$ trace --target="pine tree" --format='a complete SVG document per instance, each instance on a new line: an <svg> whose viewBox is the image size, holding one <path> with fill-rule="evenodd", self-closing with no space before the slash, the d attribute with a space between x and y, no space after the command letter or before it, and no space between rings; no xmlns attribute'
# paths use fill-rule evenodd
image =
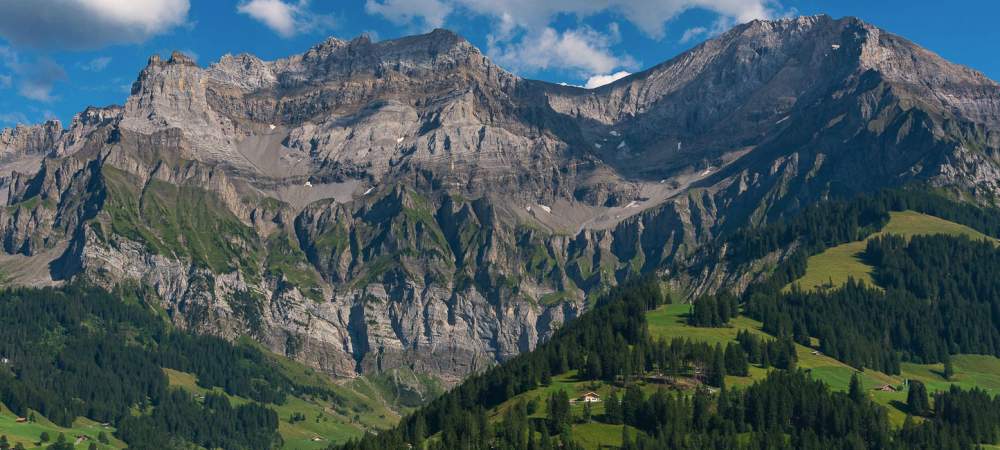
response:
<svg viewBox="0 0 1000 450"><path fill-rule="evenodd" d="M605 413L608 423L613 424L622 424L623 422L621 405L616 392L612 391L608 396L605 402Z"/></svg>
<svg viewBox="0 0 1000 450"><path fill-rule="evenodd" d="M587 358L586 375L587 378L593 380L598 380L602 378L603 374L600 358L596 355L592 355Z"/></svg>
<svg viewBox="0 0 1000 450"><path fill-rule="evenodd" d="M639 422L642 409L644 402L644 395L638 385L632 384L626 390L621 402L621 408L623 420L625 424L633 425Z"/></svg>
<svg viewBox="0 0 1000 450"><path fill-rule="evenodd" d="M725 353L725 364L727 373L737 376L747 376L749 373L749 365L746 356L741 347L733 343L727 345Z"/></svg>
<svg viewBox="0 0 1000 450"><path fill-rule="evenodd" d="M849 388L849 396L853 401L857 403L861 403L866 397L861 379L858 374L859 373L854 373L852 376Z"/></svg>
<svg viewBox="0 0 1000 450"><path fill-rule="evenodd" d="M721 344L717 344L712 353L712 361L707 376L707 384L718 387L723 387L725 381L726 371L726 367L724 353L721 347Z"/></svg>
<svg viewBox="0 0 1000 450"><path fill-rule="evenodd" d="M551 375L548 370L543 370L540 382L543 386L548 386L551 384L552 380Z"/></svg>
<svg viewBox="0 0 1000 450"><path fill-rule="evenodd" d="M427 432L426 420L422 414L417 414L414 420L412 431L412 438L415 443L417 448L420 448L423 441L426 436Z"/></svg>
<svg viewBox="0 0 1000 450"><path fill-rule="evenodd" d="M951 381L955 374L953 365L950 356L946 355L944 359L944 370L943 375L946 380Z"/></svg>
<svg viewBox="0 0 1000 450"><path fill-rule="evenodd" d="M926 387L921 381L915 380L909 380L908 383L909 387L907 399L907 405L911 414L921 416L926 416L930 414L930 406L928 394Z"/></svg>

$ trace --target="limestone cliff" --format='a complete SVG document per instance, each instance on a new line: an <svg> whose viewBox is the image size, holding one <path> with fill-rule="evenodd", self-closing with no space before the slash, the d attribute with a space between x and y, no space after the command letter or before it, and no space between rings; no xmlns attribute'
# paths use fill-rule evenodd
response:
<svg viewBox="0 0 1000 450"><path fill-rule="evenodd" d="M653 68L592 91L522 79L497 66L464 39L446 30L384 42L329 39L300 55L267 62L250 55L227 56L204 69L178 52L166 60L154 56L140 73L124 106L85 109L65 130L56 122L0 131L0 166L6 205L0 212L3 278L11 283L46 284L81 276L102 284L137 282L150 286L176 325L233 338L246 335L329 374L344 377L402 368L435 375L448 383L530 348L581 312L595 293L634 275L654 272L690 293L745 286L757 272L731 273L717 266L691 272L701 246L738 227L769 222L820 198L915 184L947 189L971 201L990 203L1000 194L1000 86L976 72L947 62L905 40L857 20L820 16L747 23Z"/></svg>

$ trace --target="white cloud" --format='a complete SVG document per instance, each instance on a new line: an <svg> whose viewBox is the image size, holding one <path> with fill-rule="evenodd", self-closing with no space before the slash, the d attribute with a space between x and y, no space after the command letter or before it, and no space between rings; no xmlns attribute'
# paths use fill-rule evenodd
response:
<svg viewBox="0 0 1000 450"><path fill-rule="evenodd" d="M108 56L103 56L101 57L97 57L85 63L79 64L80 69L85 70L83 71L98 72L103 71L109 64L111 62L112 58Z"/></svg>
<svg viewBox="0 0 1000 450"><path fill-rule="evenodd" d="M492 22L489 38L489 54L500 63L515 71L528 71L550 69L564 69L586 78L631 68L636 62L627 55L617 55L612 48L618 38L617 24L613 23L605 34L587 28L563 29L554 26L555 22L569 16L582 19L601 14L609 14L629 22L649 37L659 40L665 36L667 23L688 10L699 9L716 13L719 17L712 28L696 27L685 33L685 40L715 33L719 27L779 15L782 8L777 0L483 0L366 0L366 11L371 14L380 15L394 23L415 25L421 22L430 26L442 26L452 13L460 12L467 16L484 17Z"/></svg>
<svg viewBox="0 0 1000 450"><path fill-rule="evenodd" d="M560 32L547 26L539 33L527 34L518 43L501 46L491 45L490 52L499 63L515 69L524 71L543 70L551 68L572 71L584 74L605 73L622 66L633 66L636 62L629 56L617 56L609 49L613 39L608 35L588 28L571 29Z"/></svg>
<svg viewBox="0 0 1000 450"><path fill-rule="evenodd" d="M0 16L0 35L13 44L39 48L75 50L97 48L112 44L142 42L153 36L167 31L186 22L190 5L188 0L11 0L3 2L3 12Z"/></svg>
<svg viewBox="0 0 1000 450"><path fill-rule="evenodd" d="M708 28L699 26L685 30L680 40L681 43L687 43L694 39L699 37L708 33Z"/></svg>
<svg viewBox="0 0 1000 450"><path fill-rule="evenodd" d="M25 62L20 59L17 53L8 47L0 47L0 64L12 72L11 81L16 81L18 93L24 97L43 102L48 102L55 99L51 92L56 82L62 81L67 78L65 70L57 63L45 56L29 62Z"/></svg>
<svg viewBox="0 0 1000 450"><path fill-rule="evenodd" d="M475 15L489 16L494 20L497 38L502 38L518 28L537 32L550 25L558 15L572 15L582 18L608 12L619 15L653 38L660 39L665 35L665 25L683 12L693 9L704 9L732 19L738 23L759 19L776 17L782 9L776 0L548 0L544 1L532 0L367 0L366 8L369 13L382 15L396 23L405 23L419 18L430 24L443 23L448 14L457 9L463 9Z"/></svg>
<svg viewBox="0 0 1000 450"><path fill-rule="evenodd" d="M245 14L260 22L281 36L287 38L297 34L326 29L332 27L333 21L331 17L314 13L308 8L309 0L300 0L296 2L286 2L282 0L250 0L240 3L237 7L237 12Z"/></svg>
<svg viewBox="0 0 1000 450"><path fill-rule="evenodd" d="M731 19L735 23L742 23L757 19L774 18L780 8L776 1L770 0L611 0L612 8L618 10L632 23L646 34L656 39L664 38L667 23L682 13L692 9L702 9L716 13L723 17Z"/></svg>
<svg viewBox="0 0 1000 450"><path fill-rule="evenodd" d="M604 75L596 75L589 78L587 80L584 87L588 89L593 89L608 84L625 77L626 77L632 74L627 71L619 71L612 74Z"/></svg>
<svg viewBox="0 0 1000 450"><path fill-rule="evenodd" d="M452 12L453 6L440 0L366 0L365 9L369 14L380 15L397 25L410 24L421 20L427 28L437 28L443 25L447 16Z"/></svg>

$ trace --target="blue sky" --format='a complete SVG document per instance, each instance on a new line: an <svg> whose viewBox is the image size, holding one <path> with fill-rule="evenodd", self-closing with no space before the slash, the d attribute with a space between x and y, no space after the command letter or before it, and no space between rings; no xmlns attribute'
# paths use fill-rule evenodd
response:
<svg viewBox="0 0 1000 450"><path fill-rule="evenodd" d="M914 41L948 59L978 69L995 80L1000 79L1000 29L995 23L1000 14L1000 1L989 0L673 0L0 0L0 127L59 118L66 125L74 114L89 105L123 104L131 84L151 54L168 55L173 49L187 53L206 66L227 53L249 52L269 60L304 51L330 35L346 39L365 33L380 40L428 31L436 27L450 28L466 37L498 63L524 77L593 86L661 62L738 23L754 19L825 13L837 17L853 15Z"/></svg>

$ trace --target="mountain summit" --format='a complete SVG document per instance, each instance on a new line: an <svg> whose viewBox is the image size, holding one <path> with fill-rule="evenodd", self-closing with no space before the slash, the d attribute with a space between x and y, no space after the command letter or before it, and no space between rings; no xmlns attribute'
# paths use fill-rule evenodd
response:
<svg viewBox="0 0 1000 450"><path fill-rule="evenodd" d="M154 55L139 75L124 106L85 109L65 130L57 122L0 131L0 165L7 207L0 211L4 278L14 284L43 285L80 277L105 285L136 281L150 286L176 325L229 338L249 335L268 347L337 377L404 368L436 375L448 383L528 349L586 308L587 298L636 274L658 272L692 293L744 287L756 273L732 273L720 265L704 264L700 250L731 229L770 222L819 199L891 187L914 186L941 188L973 202L993 203L1000 193L1000 86L975 71L948 62L906 40L852 18L817 16L747 23L648 70L592 90L523 79L500 68L467 41L446 30L388 41L329 39L299 55L268 62L251 55L228 55L206 68L177 52L166 61Z"/></svg>

